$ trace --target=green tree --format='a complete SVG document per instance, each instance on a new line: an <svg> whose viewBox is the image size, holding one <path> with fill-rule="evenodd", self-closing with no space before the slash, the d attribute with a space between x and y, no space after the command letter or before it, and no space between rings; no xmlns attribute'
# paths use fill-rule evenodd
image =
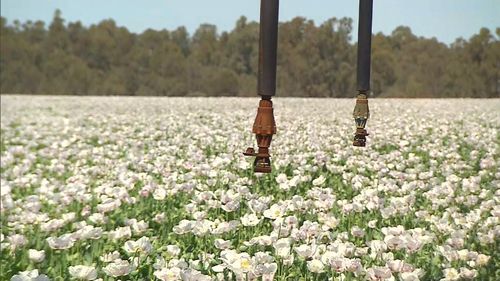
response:
<svg viewBox="0 0 500 281"><path fill-rule="evenodd" d="M67 94L160 95L165 96L210 95L256 96L259 24L244 17L238 18L233 30L219 33L214 25L202 24L191 37L183 26L172 31L149 29L139 34L132 33L108 19L87 27L80 22L65 23L61 11L56 10L52 22L47 25L41 21L14 21L10 24L1 16L0 37L0 89L2 93L51 94ZM500 27L493 32L484 28L467 40L459 37L450 47L433 38L425 38L414 35L409 27L399 26L389 35L380 34L373 35L372 64L372 90L375 97L500 97ZM300 17L279 24L277 91L279 96L336 97L354 97L356 89L356 43L352 43L352 20L347 18L332 18L320 24Z"/></svg>

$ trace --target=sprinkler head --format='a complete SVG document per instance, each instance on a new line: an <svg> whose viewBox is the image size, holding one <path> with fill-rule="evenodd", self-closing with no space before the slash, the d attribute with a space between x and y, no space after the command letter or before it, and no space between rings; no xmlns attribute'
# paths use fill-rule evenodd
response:
<svg viewBox="0 0 500 281"><path fill-rule="evenodd" d="M366 136L368 136L369 135L365 129L358 129L360 128L356 129L356 132L354 137L353 146L361 147L365 147L366 145Z"/></svg>
<svg viewBox="0 0 500 281"><path fill-rule="evenodd" d="M354 110L353 115L356 125L356 132L354 137L353 146L362 147L366 147L366 136L369 135L365 129L365 126L369 117L369 112L368 101L365 93L360 92L357 97L356 104Z"/></svg>
<svg viewBox="0 0 500 281"><path fill-rule="evenodd" d="M255 122L254 121L252 132L256 134L256 138L258 147L258 153L255 152L254 148L250 147L243 153L246 156L251 156L256 157L254 163L254 171L257 173L271 173L271 165L269 149L272 140L272 136L276 133L276 126L274 118L271 98L263 96L262 100L260 101Z"/></svg>

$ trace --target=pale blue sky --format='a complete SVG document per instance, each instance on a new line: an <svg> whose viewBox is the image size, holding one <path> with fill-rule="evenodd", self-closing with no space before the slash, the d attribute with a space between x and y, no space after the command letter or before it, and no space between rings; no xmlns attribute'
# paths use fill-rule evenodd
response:
<svg viewBox="0 0 500 281"><path fill-rule="evenodd" d="M212 23L217 25L220 30L231 30L236 20L243 14L251 20L258 20L260 0L168 0L74 0L1 0L1 15L7 18L10 24L15 18L22 21L40 19L49 23L56 8L61 10L64 18L68 21L79 20L86 25L97 23L103 19L112 18L119 24L134 32L141 32L147 28L160 29L173 29L181 25L186 26L191 34L202 23ZM416 35L435 38L449 44L459 37L468 38L482 27L487 27L494 32L495 28L500 26L500 0L374 0L373 31L377 32L381 31L387 35L398 25L408 25ZM356 41L358 0L281 0L280 5L280 21L285 21L297 16L303 16L313 20L318 24L331 17L350 17L354 19L354 41Z"/></svg>

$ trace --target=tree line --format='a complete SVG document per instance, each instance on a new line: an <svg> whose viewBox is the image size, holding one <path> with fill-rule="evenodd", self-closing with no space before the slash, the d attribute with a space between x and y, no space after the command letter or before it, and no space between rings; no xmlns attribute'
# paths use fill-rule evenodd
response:
<svg viewBox="0 0 500 281"><path fill-rule="evenodd" d="M196 96L256 96L259 24L242 17L237 21L233 30L219 33L215 25L202 24L191 36L183 26L173 30L147 30L139 34L131 33L124 27L120 27L111 19L86 27L79 21L66 23L58 9L47 28L43 21L9 22L1 16L0 53L0 93L37 94L119 95ZM443 44L434 38L425 38L414 35L409 27L399 26L390 35L374 34L372 41L372 96L377 97L500 97L500 27L494 33L485 27L467 40L460 38L450 45ZM301 16L279 24L277 96L326 97L354 97L356 90L356 43L351 42L353 21L349 18L332 18L319 25Z"/></svg>

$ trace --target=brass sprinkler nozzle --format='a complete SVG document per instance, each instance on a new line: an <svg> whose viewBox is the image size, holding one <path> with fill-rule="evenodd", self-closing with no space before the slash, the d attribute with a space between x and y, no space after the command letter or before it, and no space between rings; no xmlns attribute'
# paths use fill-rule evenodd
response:
<svg viewBox="0 0 500 281"><path fill-rule="evenodd" d="M256 154L254 148L250 147L243 153L246 156L255 156L254 167L254 171L260 173L271 173L271 164L269 150L273 135L276 134L276 126L273 111L272 102L270 97L263 97L259 104L255 121L254 122L252 132L256 134L256 138L258 147L258 151Z"/></svg>
<svg viewBox="0 0 500 281"><path fill-rule="evenodd" d="M369 117L369 110L367 97L365 93L360 93L357 97L353 115L356 125L356 132L354 138L353 145L359 147L365 147L366 143L366 136L369 135L365 129L365 126Z"/></svg>

